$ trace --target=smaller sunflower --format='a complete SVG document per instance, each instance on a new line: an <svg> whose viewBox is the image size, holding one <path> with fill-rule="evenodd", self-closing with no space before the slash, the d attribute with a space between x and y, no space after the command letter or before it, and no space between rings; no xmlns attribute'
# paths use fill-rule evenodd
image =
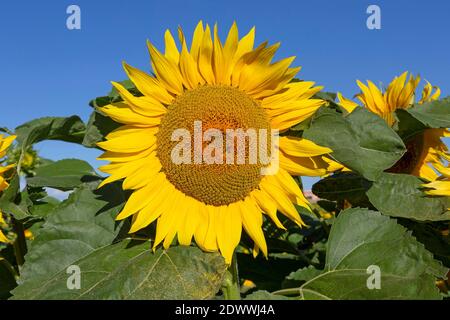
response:
<svg viewBox="0 0 450 320"><path fill-rule="evenodd" d="M393 127L396 123L395 111L399 109L408 109L414 104L422 104L426 102L437 100L440 95L440 89L427 82L422 91L421 97L416 103L416 89L419 87L420 77L408 76L408 72L404 72L401 76L395 77L384 91L380 89L371 81L367 81L367 85L358 80L357 84L362 91L356 95L363 107L383 118L389 126ZM405 141L407 152L392 168L388 169L389 172L411 174L425 179L429 181L433 181L437 179L438 175L434 168L442 167L445 160L449 155L447 147L441 139L449 135L448 129L427 129L420 133ZM339 104L347 111L352 112L359 104L352 100L347 99L338 93Z"/></svg>
<svg viewBox="0 0 450 320"><path fill-rule="evenodd" d="M3 135L0 135L0 159L1 159L6 155L6 151L8 148L13 142L15 138L15 136L4 137ZM4 175L9 170L14 167L14 165L2 166L0 165L0 189L0 194L4 190L9 186ZM10 242L9 241L0 229L0 242L6 243ZM0 213L0 228L4 226L6 224L4 220L1 211ZM0 160L0 164L3 162L1 161Z"/></svg>

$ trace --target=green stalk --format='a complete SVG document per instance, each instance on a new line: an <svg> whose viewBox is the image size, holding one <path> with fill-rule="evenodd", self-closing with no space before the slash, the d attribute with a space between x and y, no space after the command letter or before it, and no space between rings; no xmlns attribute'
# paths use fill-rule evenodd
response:
<svg viewBox="0 0 450 320"><path fill-rule="evenodd" d="M14 252L16 259L17 264L18 266L22 266L24 262L25 262L24 257L27 252L27 246L25 236L25 232L23 224L19 221L13 218L12 221L14 231L17 235L16 239L13 244Z"/></svg>
<svg viewBox="0 0 450 320"><path fill-rule="evenodd" d="M241 300L240 291L238 268L236 252L235 254L234 252L231 264L227 270L223 284L222 291L223 291L225 300Z"/></svg>

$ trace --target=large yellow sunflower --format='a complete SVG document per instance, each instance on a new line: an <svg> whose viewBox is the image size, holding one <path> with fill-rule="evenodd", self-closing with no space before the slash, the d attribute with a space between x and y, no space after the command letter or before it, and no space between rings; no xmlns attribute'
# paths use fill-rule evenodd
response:
<svg viewBox="0 0 450 320"><path fill-rule="evenodd" d="M177 129L185 129L195 137L195 121L202 121L201 134L212 128L224 131L230 129L285 130L310 117L324 102L311 97L322 89L307 81L290 82L301 68L290 66L295 57L271 62L279 44L269 45L265 42L254 49L255 28L239 40L237 25L233 24L224 43L219 40L217 26L212 30L200 22L194 32L190 49L182 29L177 30L181 46L180 51L170 31L165 32L165 54L161 53L149 41L148 45L154 76L125 64L123 68L142 96L134 96L120 84L112 82L124 101L105 106L99 110L123 125L111 133L98 145L107 151L99 158L112 162L99 169L110 175L102 185L124 178L123 188L134 190L117 220L133 216L130 234L138 231L156 220L157 224L154 248L162 242L165 248L169 247L176 236L180 245L190 245L192 237L204 251L220 251L228 264L240 240L242 226L255 243L254 256L261 250L267 257L267 247L262 229L263 211L278 227L284 228L277 216L277 209L299 225L304 225L294 204L309 208L309 204L291 175L320 176L326 174L330 162L326 156L331 150L302 138L287 136L280 137L275 149L279 151L279 170L274 175L261 175L261 169L274 165L260 162L235 164L224 163L206 164L201 161L174 163L172 154L180 142L172 140ZM196 150L204 153L209 147L201 143ZM234 151L226 149L219 159ZM196 146L195 138L187 144ZM193 152L194 160L198 153Z"/></svg>
<svg viewBox="0 0 450 320"><path fill-rule="evenodd" d="M7 148L11 145L15 138L15 136L11 136L5 137L4 136L0 134L0 160L5 156ZM14 165L2 166L0 165L0 194L8 187L8 183L4 177L4 173L5 173L9 170L14 167ZM0 229L0 242L6 243L9 242L9 241ZM5 225L5 222L2 215L1 210L0 212L0 228ZM0 163L1 164L1 160Z"/></svg>
<svg viewBox="0 0 450 320"><path fill-rule="evenodd" d="M395 77L384 92L377 87L373 82L368 81L366 85L358 80L357 83L362 92L356 95L364 107L383 118L390 126L394 126L396 122L395 113L396 109L408 109L415 103L421 104L430 101L437 100L440 95L440 89L427 82L423 89L421 98L416 103L416 90L420 81L420 77L408 76L408 72L404 72L401 76ZM441 138L448 135L447 129L426 129L425 131L411 138L405 142L407 151L403 157L391 168L388 171L400 173L406 173L421 177L429 181L435 181L439 176L433 168L440 168L448 155L448 150ZM349 112L353 111L358 105L356 102L345 98L338 92L338 97L340 105Z"/></svg>

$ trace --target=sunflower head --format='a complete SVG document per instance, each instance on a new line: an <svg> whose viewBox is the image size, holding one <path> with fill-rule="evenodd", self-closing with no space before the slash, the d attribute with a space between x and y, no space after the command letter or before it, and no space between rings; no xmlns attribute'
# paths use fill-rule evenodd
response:
<svg viewBox="0 0 450 320"><path fill-rule="evenodd" d="M405 72L399 76L394 78L385 90L380 89L371 81L367 81L367 85L358 80L357 84L362 92L355 95L362 105L370 111L378 115L386 121L392 128L396 123L395 111L399 109L407 109L416 103L420 105L426 102L437 100L440 95L440 89L427 82L423 88L420 99L416 99L416 92L420 82L420 76L415 77L407 72ZM407 150L405 154L392 168L388 169L388 172L412 174L431 181L435 180L439 176L433 168L441 164L448 151L446 146L441 139L449 133L444 129L427 129L421 133L409 138L405 143ZM353 111L358 105L358 103L345 98L338 92L338 97L340 105L349 112Z"/></svg>
<svg viewBox="0 0 450 320"><path fill-rule="evenodd" d="M134 190L117 220L133 216L130 232L136 232L157 220L155 247L162 242L166 248L177 238L179 245L189 245L193 237L198 246L207 251L220 251L229 264L233 251L239 243L242 227L255 242L254 255L261 251L267 256L267 248L262 229L263 213L272 219L277 226L284 228L277 217L277 210L299 224L303 224L294 204L309 208L309 204L291 175L321 176L327 173L332 161L326 157L332 151L305 139L284 135L280 138L277 132L286 132L291 126L311 117L324 102L313 97L321 88L308 81L290 82L301 68L291 67L294 57L272 61L279 44L254 46L255 28L240 39L236 24L232 24L225 42L220 41L217 25L212 29L200 22L194 30L190 46L182 29L178 30L179 46L169 31L165 33L165 49L164 54L148 42L153 76L124 63L125 72L142 95L134 95L119 83L113 82L123 101L102 107L100 111L123 125L108 135L105 141L97 144L107 151L99 158L111 162L100 169L110 175L101 185L123 178L123 188ZM263 169L278 167L272 175L262 175ZM260 157L266 151L268 158Z"/></svg>

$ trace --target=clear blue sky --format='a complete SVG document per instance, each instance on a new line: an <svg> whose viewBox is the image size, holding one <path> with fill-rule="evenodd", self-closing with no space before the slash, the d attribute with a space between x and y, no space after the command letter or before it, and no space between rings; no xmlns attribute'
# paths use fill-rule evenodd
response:
<svg viewBox="0 0 450 320"><path fill-rule="evenodd" d="M79 115L86 121L91 110L87 103L93 97L103 95L110 90L110 80L121 80L125 77L121 65L122 60L141 68L148 69L148 56L145 41L149 39L161 48L164 31L168 28L175 30L180 24L188 35L200 19L212 24L218 22L223 36L235 19L243 35L255 24L257 32L257 41L282 42L278 57L297 55L296 65L304 66L299 78L316 81L330 91L340 91L351 97L357 90L355 79L372 79L378 83L387 83L395 75L407 70L417 73L442 89L444 95L450 94L450 26L448 19L450 12L450 1L444 0L415 1L397 0L393 1L337 0L320 1L290 0L253 1L243 0L214 1L210 0L122 1L115 0L29 1L4 1L0 8L0 87L1 101L0 125L12 128L35 117ZM42 155L54 159L77 156L97 165L94 159L98 152L69 144L46 142L37 146ZM74 3L81 7L82 29L69 31L66 27L66 7ZM381 6L382 30L369 30L366 26L366 9L371 3Z"/></svg>

